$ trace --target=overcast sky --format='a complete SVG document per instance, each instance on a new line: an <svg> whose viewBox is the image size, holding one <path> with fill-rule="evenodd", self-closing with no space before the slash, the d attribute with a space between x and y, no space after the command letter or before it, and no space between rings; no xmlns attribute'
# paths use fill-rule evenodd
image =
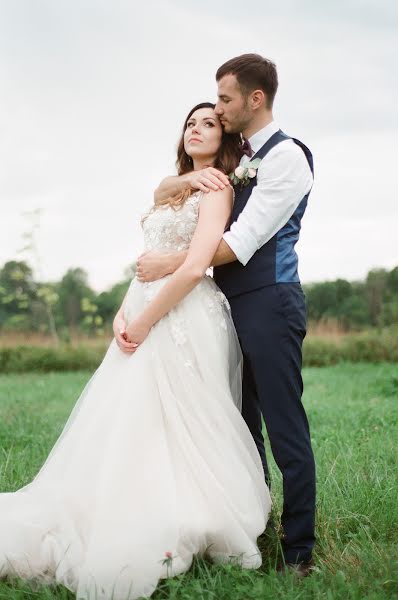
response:
<svg viewBox="0 0 398 600"><path fill-rule="evenodd" d="M337 278L362 279L370 268L398 266L398 200L396 176L398 169L398 2L391 0L252 0L246 4L239 0L173 0L137 2L132 0L0 0L0 266L9 259L28 258L17 253L23 245L22 234L30 227L24 212L42 208L38 238L43 278L58 280L69 267L82 267L89 272L89 283L100 291L121 279L124 270L143 247L139 218L152 201L153 190L163 176L174 174L175 148L186 113L195 103L216 99L215 69L228 59L245 52L257 52L277 62L280 84L274 107L274 117L283 130L307 143L315 157L316 180L302 225L301 239L297 246L302 282Z"/></svg>

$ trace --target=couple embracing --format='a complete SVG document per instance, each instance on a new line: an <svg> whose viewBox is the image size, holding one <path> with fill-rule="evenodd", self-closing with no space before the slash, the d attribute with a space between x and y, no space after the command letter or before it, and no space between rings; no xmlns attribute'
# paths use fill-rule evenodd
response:
<svg viewBox="0 0 398 600"><path fill-rule="evenodd" d="M305 301L298 277L295 248L313 179L312 155L303 143L283 133L273 120L272 107L278 84L275 64L257 54L246 54L230 60L217 70L218 103L202 103L192 108L185 121L177 155L178 176L165 178L155 192L154 207L141 218L146 250L137 262L137 271L114 321L115 336L101 364L81 394L61 434L34 481L16 492L0 494L0 573L61 583L81 597L124 600L152 595L160 578L188 571L195 554L223 564L232 560L247 569L262 565L257 540L266 528L271 508L270 481L262 431L263 417L274 457L283 477L283 568L304 576L311 571L314 540L315 470L307 419L302 403L302 344L306 330ZM213 278L205 273L213 265Z"/></svg>

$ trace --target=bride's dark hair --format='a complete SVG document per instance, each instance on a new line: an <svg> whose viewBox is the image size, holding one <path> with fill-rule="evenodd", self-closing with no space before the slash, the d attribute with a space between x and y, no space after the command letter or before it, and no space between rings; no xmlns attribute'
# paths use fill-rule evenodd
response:
<svg viewBox="0 0 398 600"><path fill-rule="evenodd" d="M231 173L239 163L242 155L241 146L241 137L239 133L229 134L223 131L221 143L213 165L217 169L226 174ZM178 175L183 175L193 170L193 159L186 153L184 145L184 136L188 122L194 112L203 108L215 108L215 103L203 102L193 107L188 114L185 120L181 136L178 143L176 164ZM156 202L154 206L168 204L174 207L180 207L195 190L189 188L175 196Z"/></svg>

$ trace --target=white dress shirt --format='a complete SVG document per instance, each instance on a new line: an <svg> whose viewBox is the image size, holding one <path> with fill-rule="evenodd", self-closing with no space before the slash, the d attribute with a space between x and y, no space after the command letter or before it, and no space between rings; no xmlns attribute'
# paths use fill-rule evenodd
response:
<svg viewBox="0 0 398 600"><path fill-rule="evenodd" d="M223 238L242 264L246 265L255 252L274 236L288 221L305 195L311 190L313 179L308 162L302 149L293 140L289 139L281 142L272 148L262 160L257 171L257 184L253 189L246 205L236 221L231 226L229 231L224 234ZM248 140L255 154L280 127L273 121L255 134ZM242 166L251 159L244 154L240 162Z"/></svg>

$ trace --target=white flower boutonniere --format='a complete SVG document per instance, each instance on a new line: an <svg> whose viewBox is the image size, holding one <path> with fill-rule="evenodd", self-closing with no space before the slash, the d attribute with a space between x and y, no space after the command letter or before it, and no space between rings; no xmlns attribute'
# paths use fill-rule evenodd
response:
<svg viewBox="0 0 398 600"><path fill-rule="evenodd" d="M238 166L230 175L229 173L229 178L234 186L240 184L241 190L245 186L249 184L251 179L255 177L257 173L257 170L261 162L261 157L256 159L248 162L243 166Z"/></svg>

